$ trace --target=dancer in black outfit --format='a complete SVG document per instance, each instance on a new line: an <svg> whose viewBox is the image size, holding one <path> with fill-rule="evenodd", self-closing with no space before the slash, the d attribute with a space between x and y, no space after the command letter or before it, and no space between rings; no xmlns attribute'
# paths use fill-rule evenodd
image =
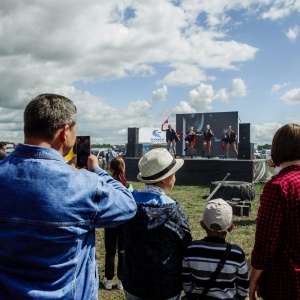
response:
<svg viewBox="0 0 300 300"><path fill-rule="evenodd" d="M185 133L185 147L184 151L187 151L187 148L189 145L191 158L193 158L193 149L195 145L196 141L196 136L200 136L203 134L196 134L194 131L194 127L190 127L189 131Z"/></svg>
<svg viewBox="0 0 300 300"><path fill-rule="evenodd" d="M211 139L214 135L210 127L211 126L207 124L206 126L206 130L203 133L203 140L202 157L204 154L204 152L207 146L208 149L208 158L212 157L211 156Z"/></svg>
<svg viewBox="0 0 300 300"><path fill-rule="evenodd" d="M234 131L233 131L231 126L228 126L228 130L225 136L226 149L225 158L226 158L229 152L229 149L232 144L233 149L238 157L238 152L236 146L236 142L237 136Z"/></svg>
<svg viewBox="0 0 300 300"><path fill-rule="evenodd" d="M166 132L167 150L169 151L171 143L172 143L172 146L175 159L176 157L176 143L179 139L178 135L177 134L174 129L173 129L171 124L168 124L168 129L163 129L163 124L162 123L161 130Z"/></svg>

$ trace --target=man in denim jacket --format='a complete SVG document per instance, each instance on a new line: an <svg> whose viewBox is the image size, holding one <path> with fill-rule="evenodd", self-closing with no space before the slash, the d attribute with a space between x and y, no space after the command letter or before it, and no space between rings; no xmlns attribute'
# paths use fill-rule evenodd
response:
<svg viewBox="0 0 300 300"><path fill-rule="evenodd" d="M95 228L116 226L125 222L136 214L136 204L130 192L119 182L115 180L99 167L97 157L89 156L88 169L75 170L63 158L73 146L76 138L77 123L75 118L76 108L72 101L60 95L46 94L37 97L28 104L24 113L24 124L25 142L17 147L11 155L0 162L0 299L98 299L98 272L95 257Z"/></svg>

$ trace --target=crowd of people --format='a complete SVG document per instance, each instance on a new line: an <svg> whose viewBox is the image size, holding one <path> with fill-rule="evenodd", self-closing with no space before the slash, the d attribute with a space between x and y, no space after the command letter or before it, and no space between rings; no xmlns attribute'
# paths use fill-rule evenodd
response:
<svg viewBox="0 0 300 300"><path fill-rule="evenodd" d="M42 94L30 101L24 110L24 144L19 144L13 153L0 161L0 299L98 299L99 278L95 252L95 228L105 228L105 288L110 291L115 273L115 257L118 253L117 267L118 289L124 289L125 300L236 299L246 299L249 293L250 300L260 296L265 300L274 299L300 299L300 126L293 124L284 125L275 134L272 144L272 158L274 165L281 167L279 173L267 182L261 195L254 246L251 259L251 270L249 279L247 260L241 247L225 240L234 228L232 207L222 199L209 200L205 205L199 227L206 232L206 238L199 240L193 240L187 216L182 205L167 195L172 189L176 181L176 174L184 164L184 160L172 156L167 149L157 148L145 153L139 161L137 179L145 185L139 192L126 180L124 159L114 156L112 148L108 157L110 174L99 167L97 156L89 155L87 168L77 168L76 156L66 163L64 158L75 144L77 125L77 108L71 100L63 96L54 94ZM214 134L208 124L204 138L203 152L207 149L210 156L210 139ZM228 127L230 145L235 145L233 131ZM195 134L192 127L186 135L190 149L191 137ZM176 135L169 136L170 145Z"/></svg>

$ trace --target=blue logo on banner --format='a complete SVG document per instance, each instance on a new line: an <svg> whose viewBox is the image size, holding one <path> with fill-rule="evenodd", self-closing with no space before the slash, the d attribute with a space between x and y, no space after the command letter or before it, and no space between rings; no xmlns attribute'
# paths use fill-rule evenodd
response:
<svg viewBox="0 0 300 300"><path fill-rule="evenodd" d="M160 135L162 132L158 130L153 130L152 132L151 143L164 143L164 138Z"/></svg>

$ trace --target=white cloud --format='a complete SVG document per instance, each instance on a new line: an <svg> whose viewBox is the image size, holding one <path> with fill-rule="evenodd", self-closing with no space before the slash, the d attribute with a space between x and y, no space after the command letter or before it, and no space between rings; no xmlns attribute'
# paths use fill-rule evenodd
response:
<svg viewBox="0 0 300 300"><path fill-rule="evenodd" d="M176 70L170 72L166 75L162 81L164 83L168 85L195 85L202 81L204 81L207 79L206 76L203 71L199 67L195 65L183 64L172 64L172 65L175 69Z"/></svg>
<svg viewBox="0 0 300 300"><path fill-rule="evenodd" d="M195 113L197 112L195 108L194 108L188 103L184 101L181 101L178 105L171 110L171 115L181 114L188 113Z"/></svg>
<svg viewBox="0 0 300 300"><path fill-rule="evenodd" d="M300 104L300 88L294 88L285 93L281 98L285 103L290 104Z"/></svg>
<svg viewBox="0 0 300 300"><path fill-rule="evenodd" d="M243 97L247 95L247 88L244 82L241 78L235 78L237 79L233 79L232 83L232 87L230 89L229 93L231 97Z"/></svg>
<svg viewBox="0 0 300 300"><path fill-rule="evenodd" d="M297 7L294 0L275 0L270 7L270 9L261 15L263 19L269 19L274 20L281 19L290 15L292 11L297 10Z"/></svg>
<svg viewBox="0 0 300 300"><path fill-rule="evenodd" d="M244 82L241 78L233 79L231 89L222 88L216 91L214 89L212 85L201 83L197 88L190 91L188 95L188 100L185 102L180 102L180 105L176 106L172 111L173 114L183 109L185 110L187 108L192 109L191 112L196 112L211 111L213 108L213 103L217 101L225 102L229 101L230 98L235 97L243 97L247 94L246 90L246 86Z"/></svg>
<svg viewBox="0 0 300 300"><path fill-rule="evenodd" d="M300 26L296 25L297 26L290 27L286 33L285 33L288 38L292 41L295 41L299 35L300 31Z"/></svg>
<svg viewBox="0 0 300 300"><path fill-rule="evenodd" d="M287 123L296 124L300 124L300 116L296 116L298 117L288 117L287 119Z"/></svg>
<svg viewBox="0 0 300 300"><path fill-rule="evenodd" d="M153 66L146 64L141 64L137 66L131 71L131 74L134 76L149 77L155 75L155 70Z"/></svg>
<svg viewBox="0 0 300 300"><path fill-rule="evenodd" d="M278 0L232 0L216 1L192 0L179 2L174 6L170 0L152 0L148 1L132 0L112 0L108 1L90 0L82 4L82 1L61 0L59 6L55 2L38 0L22 1L1 0L0 11L0 110L0 129L1 139L20 139L22 135L22 116L25 105L37 94L51 92L65 95L74 101L78 107L79 134L88 133L97 141L117 143L126 140L126 127L131 126L150 126L157 123L157 112L154 118L151 114L154 104L166 99L172 86L194 86L186 100L179 103L172 103L173 113L192 113L201 110L211 111L216 101L227 103L233 97L241 97L247 95L247 87L241 78L234 79L231 87L216 89L211 85L202 83L217 79L218 71L232 70L237 71L248 62L255 58L258 48L245 40L239 41L239 37L231 35L230 26L238 23L230 17L232 13L246 14L253 10L257 10L257 18L265 10L264 18L276 19L293 11L300 10L298 2ZM111 97L107 92L104 100L99 91L93 93L78 89L77 82L100 84L124 78L129 82L137 77L151 78L162 87L137 99L129 99L130 103ZM138 88L130 84L127 88ZM299 35L294 28L294 35Z"/></svg>
<svg viewBox="0 0 300 300"><path fill-rule="evenodd" d="M271 95L275 94L280 90L285 87L289 85L289 83L285 83L281 84L274 84L271 89L270 92Z"/></svg>
<svg viewBox="0 0 300 300"><path fill-rule="evenodd" d="M216 101L226 102L228 101L230 96L226 88L221 88L221 89L215 92L214 99Z"/></svg>
<svg viewBox="0 0 300 300"><path fill-rule="evenodd" d="M138 100L139 101L131 102L128 106L128 107L125 112L124 112L127 117L132 117L136 116L143 117L147 116L148 110L152 107L150 103L148 101L144 101Z"/></svg>
<svg viewBox="0 0 300 300"><path fill-rule="evenodd" d="M188 103L198 111L203 111L208 110L211 105L213 101L214 94L215 94L212 86L210 85L205 84L201 83L197 88L189 92Z"/></svg>
<svg viewBox="0 0 300 300"><path fill-rule="evenodd" d="M206 31L188 18L190 13L179 6L175 6L167 0L153 0L148 2L111 0L106 2L90 1L84 5L78 2L70 6L68 0L61 0L59 8L55 3L49 2L45 3L35 0L25 4L8 0L1 0L2 16L0 23L1 40L6 42L0 44L0 76L4 79L0 83L0 106L22 108L27 100L35 94L63 86L70 86L74 81L95 82L132 76L153 76L155 72L154 64L164 64L173 69L161 81L168 85L195 85L207 79L203 68L235 69L236 62L243 62L254 58L257 48L231 40L227 42L226 35L220 31ZM127 17L130 10L131 16Z"/></svg>
<svg viewBox="0 0 300 300"><path fill-rule="evenodd" d="M24 141L23 126L23 110L13 109L0 108L0 129L1 135L0 140L2 141L11 142Z"/></svg>
<svg viewBox="0 0 300 300"><path fill-rule="evenodd" d="M168 93L168 89L166 85L163 85L163 87L152 92L152 98L153 102L161 101L165 101L166 99L166 97Z"/></svg>
<svg viewBox="0 0 300 300"><path fill-rule="evenodd" d="M274 122L270 123L266 123L259 125L251 125L251 141L254 141L259 145L271 144L272 142L273 137L275 133L283 124L277 123L278 122Z"/></svg>

